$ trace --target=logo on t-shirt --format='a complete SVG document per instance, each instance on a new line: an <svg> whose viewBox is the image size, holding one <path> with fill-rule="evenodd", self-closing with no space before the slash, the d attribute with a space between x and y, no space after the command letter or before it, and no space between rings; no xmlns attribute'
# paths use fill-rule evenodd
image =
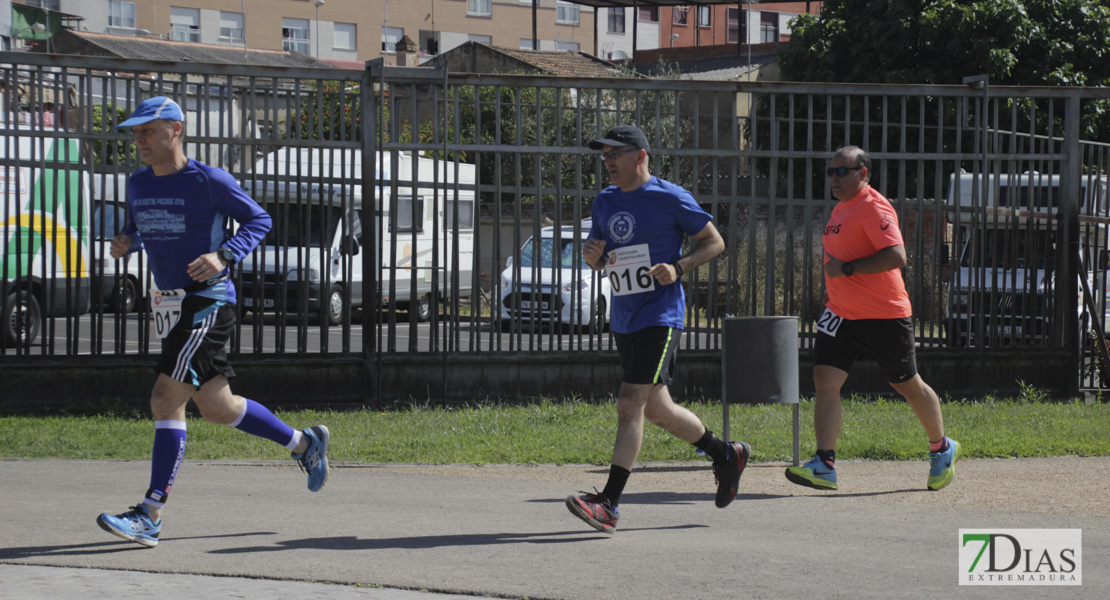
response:
<svg viewBox="0 0 1110 600"><path fill-rule="evenodd" d="M629 212L620 212L613 215L609 220L607 224L610 236L615 244L622 244L628 242L633 238L635 227L635 219Z"/></svg>
<svg viewBox="0 0 1110 600"><path fill-rule="evenodd" d="M894 223L894 219L889 215L883 215L880 222L880 226L881 230L885 231Z"/></svg>

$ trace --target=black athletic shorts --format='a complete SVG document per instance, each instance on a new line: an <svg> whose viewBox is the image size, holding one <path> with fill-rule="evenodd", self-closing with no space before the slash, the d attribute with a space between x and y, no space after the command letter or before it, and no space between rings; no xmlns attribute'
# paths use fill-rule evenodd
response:
<svg viewBox="0 0 1110 600"><path fill-rule="evenodd" d="M831 366L848 372L856 360L865 357L872 359L879 365L890 383L903 383L913 378L917 373L915 354L915 340L911 317L893 319L843 320L834 337L819 331L817 335L814 354L814 364Z"/></svg>
<svg viewBox="0 0 1110 600"><path fill-rule="evenodd" d="M236 375L226 356L225 346L230 337L236 322L236 310L233 304L202 297L191 295L185 298L182 305L182 314L176 325L162 341L162 352L155 370L178 381L199 387L219 374L231 379Z"/></svg>
<svg viewBox="0 0 1110 600"><path fill-rule="evenodd" d="M649 327L627 334L612 332L624 371L623 382L631 384L656 384L671 385L675 372L678 346L681 330L665 326Z"/></svg>

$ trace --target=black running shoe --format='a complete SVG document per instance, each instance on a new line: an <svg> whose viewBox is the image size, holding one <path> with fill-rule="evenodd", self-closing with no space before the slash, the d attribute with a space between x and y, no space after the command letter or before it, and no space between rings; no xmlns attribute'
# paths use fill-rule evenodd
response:
<svg viewBox="0 0 1110 600"><path fill-rule="evenodd" d="M714 476L718 485L715 499L715 503L718 508L724 508L732 502L737 493L740 479L750 456L750 445L744 442L732 442L728 444L731 451L731 457L723 461L715 461L713 465Z"/></svg>

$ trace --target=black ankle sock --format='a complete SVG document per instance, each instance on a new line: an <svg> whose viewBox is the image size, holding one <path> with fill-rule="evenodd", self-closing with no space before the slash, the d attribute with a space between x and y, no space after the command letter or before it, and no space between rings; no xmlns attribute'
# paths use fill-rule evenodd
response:
<svg viewBox="0 0 1110 600"><path fill-rule="evenodd" d="M609 478L601 494L605 496L609 501L612 507L616 508L618 506L620 497L627 482L630 475L630 471L616 465L611 465Z"/></svg>
<svg viewBox="0 0 1110 600"><path fill-rule="evenodd" d="M820 449L816 451L817 456L831 468L834 466L835 460L835 450L820 450Z"/></svg>
<svg viewBox="0 0 1110 600"><path fill-rule="evenodd" d="M693 445L703 451L715 461L722 461L727 459L729 454L729 447L724 441L716 437L707 427L702 437Z"/></svg>

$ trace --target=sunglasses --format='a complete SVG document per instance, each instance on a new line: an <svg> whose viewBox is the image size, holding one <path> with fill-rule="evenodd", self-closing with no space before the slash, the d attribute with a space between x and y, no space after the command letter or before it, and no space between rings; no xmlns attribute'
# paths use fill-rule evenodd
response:
<svg viewBox="0 0 1110 600"><path fill-rule="evenodd" d="M843 177L848 174L849 171L854 171L860 169L864 167L829 167L826 171L827 177L833 177L834 175L838 177Z"/></svg>
<svg viewBox="0 0 1110 600"><path fill-rule="evenodd" d="M639 150L636 148L627 148L623 149L620 149L607 152L603 152L600 154L603 160L616 160L621 154L631 152L635 152Z"/></svg>

